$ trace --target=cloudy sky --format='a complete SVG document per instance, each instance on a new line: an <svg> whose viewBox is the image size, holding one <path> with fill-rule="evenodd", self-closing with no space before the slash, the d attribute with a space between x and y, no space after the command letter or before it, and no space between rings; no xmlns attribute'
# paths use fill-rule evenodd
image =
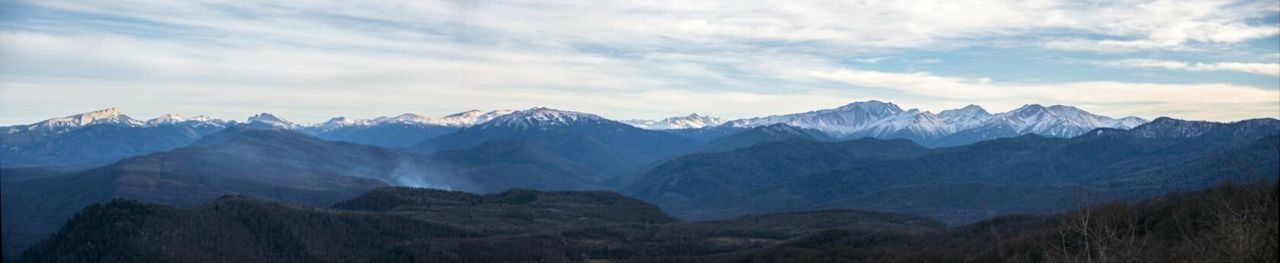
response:
<svg viewBox="0 0 1280 263"><path fill-rule="evenodd" d="M996 113L1027 104L1070 104L1104 115L1222 120L1280 116L1280 1L1051 1L544 1L284 1L276 4L263 1L200 3L193 1L0 1L0 125L19 124L112 106L143 120L165 113L241 119L258 112L271 112L296 121L319 122L334 116L365 118L409 112L438 116L470 109L518 109L541 106L596 113L616 119L654 118L695 113L734 118L831 108L854 101L875 99L935 112L974 103Z"/></svg>

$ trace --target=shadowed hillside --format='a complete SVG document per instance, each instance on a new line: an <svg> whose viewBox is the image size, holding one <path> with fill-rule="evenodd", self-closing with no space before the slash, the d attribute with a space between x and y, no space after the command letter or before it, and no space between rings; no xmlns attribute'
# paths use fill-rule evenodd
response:
<svg viewBox="0 0 1280 263"><path fill-rule="evenodd" d="M840 230L826 231L760 251L717 258L725 262L962 262L1277 262L1280 217L1278 189L1275 183L1247 185L1225 185L1199 192L1172 194L1130 205L1115 203L1098 205L1052 216L1006 216L932 233L911 232L888 229L870 231Z"/></svg>
<svg viewBox="0 0 1280 263"><path fill-rule="evenodd" d="M547 192L519 190L487 195L409 188L383 188L325 209L306 208L234 196L220 198L207 205L191 208L175 208L119 199L86 208L56 234L26 252L20 262L79 261L119 262L194 261L244 262L249 261L322 262L364 261L399 262L482 262L575 261L597 258L628 259L677 259L757 249L822 230L836 228L898 228L924 231L941 227L941 223L926 218L870 212L838 210L756 216L713 222L676 222L648 203L607 192Z"/></svg>
<svg viewBox="0 0 1280 263"><path fill-rule="evenodd" d="M19 251L49 234L83 207L117 198L126 198L180 207L198 206L223 195L237 194L290 203L324 206L362 194L372 189L396 183L412 156L365 145L325 141L288 131L233 127L206 137L186 148L129 158L110 165L87 170L50 175L38 170L6 170L2 193L4 241L5 250ZM8 179L13 174L19 179Z"/></svg>

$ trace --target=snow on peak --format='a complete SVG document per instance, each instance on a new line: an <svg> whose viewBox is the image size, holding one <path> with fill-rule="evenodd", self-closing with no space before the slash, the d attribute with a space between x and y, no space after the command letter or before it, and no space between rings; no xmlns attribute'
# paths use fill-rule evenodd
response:
<svg viewBox="0 0 1280 263"><path fill-rule="evenodd" d="M977 119L989 117L991 114L981 107L977 105L971 104L959 109L944 110L936 114L940 117L946 119Z"/></svg>
<svg viewBox="0 0 1280 263"><path fill-rule="evenodd" d="M780 123L784 123L796 127L818 130L837 138L849 136L862 131L881 120L903 112L901 108L894 104L873 100L869 101L851 103L834 109L828 109L792 114L743 119L727 122L727 125L734 127L748 128Z"/></svg>
<svg viewBox="0 0 1280 263"><path fill-rule="evenodd" d="M312 128L317 128L321 130L328 130L345 127L358 126L372 126L388 124L417 125L425 125L459 127L467 127L488 121L499 116L509 114L515 111L509 110L497 110L488 112L484 112L477 110L472 110L437 118L411 113L406 113L394 116L386 116L373 119L355 119L343 117L336 117L318 125L310 126Z"/></svg>
<svg viewBox="0 0 1280 263"><path fill-rule="evenodd" d="M1011 111L995 115L984 125L1008 127L1016 131L1020 134L1036 134L1046 136L1069 138L1080 135L1097 128L1108 128L1129 129L1144 121L1138 118L1132 117L1117 120L1110 117L1093 114L1073 106L1055 105L1047 107L1037 104L1029 104Z"/></svg>
<svg viewBox="0 0 1280 263"><path fill-rule="evenodd" d="M186 121L185 117L175 114L165 114L160 116L146 121L145 123L148 125L168 125L180 123Z"/></svg>
<svg viewBox="0 0 1280 263"><path fill-rule="evenodd" d="M507 127L521 129L540 129L545 130L552 127L573 125L586 122L602 122L608 120L597 115L579 112L560 110L542 107L537 107L529 109L517 111L501 116L476 126L481 128L498 127Z"/></svg>
<svg viewBox="0 0 1280 263"><path fill-rule="evenodd" d="M214 119L204 115L199 115L187 118L177 114L165 114L147 121L144 123L148 126L187 125L198 126L224 127L229 122L218 119Z"/></svg>
<svg viewBox="0 0 1280 263"><path fill-rule="evenodd" d="M661 120L627 120L623 122L639 128L658 130L679 129L700 128L719 125L725 122L720 118L701 115L694 113L687 116L668 117Z"/></svg>
<svg viewBox="0 0 1280 263"><path fill-rule="evenodd" d="M28 126L28 130L42 129L57 132L61 132L76 128L98 124L110 124L128 126L140 126L145 123L131 118L122 114L117 108L108 108L100 110L79 114L45 120Z"/></svg>
<svg viewBox="0 0 1280 263"><path fill-rule="evenodd" d="M372 121L373 123L382 124L392 123L397 124L427 124L434 123L437 119L429 117L411 113L405 113L396 116L388 117L383 117L377 118Z"/></svg>
<svg viewBox="0 0 1280 263"><path fill-rule="evenodd" d="M852 110L860 110L873 113L888 114L896 114L904 111L897 105L892 103L875 100L868 100L870 101L854 102L837 108L837 110L845 111Z"/></svg>
<svg viewBox="0 0 1280 263"><path fill-rule="evenodd" d="M95 111L69 116L54 120L61 121L66 121L66 123L76 126L84 126L92 124L102 123L135 124L138 122L124 115L116 108L108 108L101 110Z"/></svg>
<svg viewBox="0 0 1280 263"><path fill-rule="evenodd" d="M1092 114L1073 106L1055 105L1046 107L1038 104L1029 104L1008 112L993 114L976 105L968 105L959 109L945 110L937 114L915 109L905 110L892 103L872 100L852 103L836 108L801 113L735 120L727 122L728 126L746 128L782 123L801 128L818 130L837 138L850 138L868 136L880 138L899 137L936 139L960 132L975 129L992 129L1007 130L1019 134L1035 133L1040 135L1060 137L1074 137L1096 128L1112 128L1129 129L1147 121L1133 117L1118 119Z"/></svg>
<svg viewBox="0 0 1280 263"><path fill-rule="evenodd" d="M362 120L352 119L340 116L332 118L318 126L321 130L330 130L339 128L352 126L367 125L373 121L367 120Z"/></svg>
<svg viewBox="0 0 1280 263"><path fill-rule="evenodd" d="M921 111L917 109L911 109L904 112L882 119L866 128L860 134L871 137L882 138L892 138L905 136L932 139L937 139L951 134L955 132L955 126L948 123L938 116L928 111Z"/></svg>
<svg viewBox="0 0 1280 263"><path fill-rule="evenodd" d="M446 116L440 119L437 123L446 126L465 127L477 125L514 112L514 110L496 110L488 112L484 112L477 110L471 110Z"/></svg>
<svg viewBox="0 0 1280 263"><path fill-rule="evenodd" d="M954 127L954 130L960 130L967 129L979 126L985 121L993 116L993 115L980 106L971 104L959 109L944 110L938 113L937 117L943 121Z"/></svg>
<svg viewBox="0 0 1280 263"><path fill-rule="evenodd" d="M264 125L273 128L277 128L292 129L300 127L298 125L278 117L269 113L264 112L250 117L248 118L246 123Z"/></svg>
<svg viewBox="0 0 1280 263"><path fill-rule="evenodd" d="M1147 123L1147 120L1138 117L1128 116L1130 117L1125 117L1118 119L1115 128L1128 129L1132 129Z"/></svg>
<svg viewBox="0 0 1280 263"><path fill-rule="evenodd" d="M197 115L197 116L187 118L188 121L207 122L220 123L225 123L226 121L218 119L215 119L205 115Z"/></svg>

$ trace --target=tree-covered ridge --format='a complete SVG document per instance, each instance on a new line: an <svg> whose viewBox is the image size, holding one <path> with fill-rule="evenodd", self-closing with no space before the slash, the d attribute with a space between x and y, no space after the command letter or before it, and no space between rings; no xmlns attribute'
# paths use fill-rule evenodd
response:
<svg viewBox="0 0 1280 263"><path fill-rule="evenodd" d="M619 221L589 225L566 218L534 213L522 218L482 211L500 208L508 210L618 206L631 208L637 201L603 192L545 192L522 190L486 195L408 188L384 188L327 209L293 206L231 195L196 208L174 208L120 199L86 208L54 236L26 252L20 262L350 262L574 262L596 260L619 262L888 262L1164 262L1189 260L1200 262L1275 262L1279 187L1273 182L1244 185L1223 185L1199 192L1176 193L1132 204L1115 203L1087 206L1062 214L1042 216L1024 215L998 217L972 224L948 227L937 221L917 216L850 210L834 210L745 216L731 220L696 222L655 222ZM560 226L546 229L516 227L503 232L475 231L503 222L539 221L553 226L556 218ZM435 212L464 212L470 207L476 210L464 217L431 217L433 209L446 208ZM390 202L397 206L367 209L370 202ZM460 227L479 223L483 228Z"/></svg>

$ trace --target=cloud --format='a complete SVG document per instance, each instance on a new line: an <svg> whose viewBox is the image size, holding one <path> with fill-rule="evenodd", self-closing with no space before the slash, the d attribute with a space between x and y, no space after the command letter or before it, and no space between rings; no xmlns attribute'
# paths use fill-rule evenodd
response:
<svg viewBox="0 0 1280 263"><path fill-rule="evenodd" d="M145 2L133 2L108 5L58 1L41 1L32 4L73 11L136 18L188 26L256 34L275 34L304 43L314 40L350 44L363 44L357 33L326 29L334 25L295 19L313 14L344 18L341 22L375 21L406 29L433 29L447 39L472 31L494 41L531 41L545 44L588 43L658 46L674 43L713 46L731 45L754 41L814 42L843 47L927 48L951 44L966 45L981 38L1018 36L1043 32L1077 32L1100 36L1099 45L1144 48L1176 48L1192 42L1235 43L1280 34L1280 26L1254 21L1280 12L1271 1L1111 1L1086 3L1075 1L964 0L960 1L895 1L813 2L809 1L721 2L653 1L623 2L565 1L536 2L512 1L459 2L429 1L358 3L319 1L298 3L286 9L269 3L239 2L216 4L176 4ZM256 15L271 15L268 21L243 21ZM1053 43L1050 47L1071 47Z"/></svg>
<svg viewBox="0 0 1280 263"><path fill-rule="evenodd" d="M1280 63L1248 63L1232 62L1210 63L1192 63L1176 61L1143 59L1128 59L1124 60L1092 62L1095 64L1116 67L1145 68L1160 68L1172 70L1200 72L1219 71L1231 71L1280 77Z"/></svg>
<svg viewBox="0 0 1280 263"><path fill-rule="evenodd" d="M1270 1L1197 1L1193 2L1131 1L1088 3L1049 0L1023 1L717 2L657 1L621 2L573 1L391 1L369 2L303 1L287 5L249 1L208 3L132 1L99 3L54 0L4 3L8 17L0 21L0 123L26 122L114 105L147 117L171 111L235 118L270 110L303 121L322 121L332 116L371 117L409 112L442 115L463 110L547 106L594 112L617 118L652 118L696 112L736 118L836 106L854 99L883 99L933 109L972 103L1006 106L1034 103L1096 104L1108 113L1160 116L1160 108L1119 105L1128 100L1169 106L1182 101L1149 99L1159 92L1198 94L1212 88L1254 96L1271 94L1237 84L1159 84L1107 81L1108 76L1089 76L1095 80L1052 84L992 81L980 70L985 62L947 57L945 53L976 48L1006 50L1102 46L1094 49L1158 50L1212 55L1247 42L1276 35L1276 25L1256 22L1280 12ZM1166 108L1169 112L1217 119L1274 115L1276 105L1223 107L1211 113L1205 103ZM951 67L979 68L962 76L900 71L904 64L924 70ZM1253 70L1257 65L1187 64L1181 70ZM1106 94L1109 87L1121 91L1114 100L1076 94L1083 91ZM1023 90L1048 90L1053 97Z"/></svg>

